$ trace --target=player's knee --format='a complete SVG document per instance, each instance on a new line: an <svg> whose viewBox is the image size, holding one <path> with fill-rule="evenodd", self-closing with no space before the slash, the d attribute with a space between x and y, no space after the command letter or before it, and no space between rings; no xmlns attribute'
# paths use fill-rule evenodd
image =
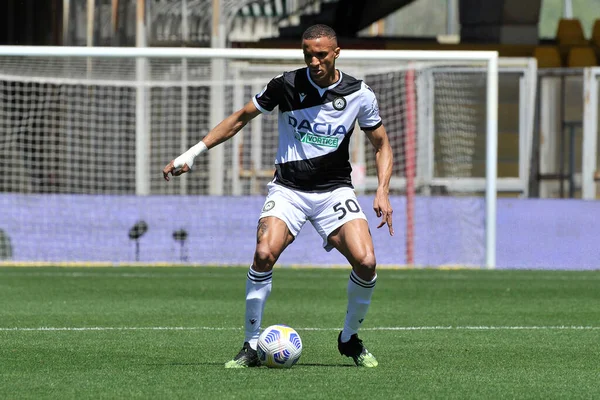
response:
<svg viewBox="0 0 600 400"><path fill-rule="evenodd" d="M276 257L269 247L265 246L258 246L255 251L254 260L254 265L255 269L259 272L265 272L271 270L276 260Z"/></svg>
<svg viewBox="0 0 600 400"><path fill-rule="evenodd" d="M375 256L373 252L368 252L363 255L354 263L353 268L356 274L362 279L371 281L375 277L376 271L376 260Z"/></svg>

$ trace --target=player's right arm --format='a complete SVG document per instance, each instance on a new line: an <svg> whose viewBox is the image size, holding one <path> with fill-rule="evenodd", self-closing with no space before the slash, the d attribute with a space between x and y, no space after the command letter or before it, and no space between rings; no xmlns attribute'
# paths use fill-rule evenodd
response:
<svg viewBox="0 0 600 400"><path fill-rule="evenodd" d="M241 109L228 116L208 133L199 143L195 145L175 159L170 161L163 169L163 175L165 180L169 181L169 175L178 176L191 170L195 158L202 153L213 147L228 140L241 130L247 123L261 113L252 100Z"/></svg>

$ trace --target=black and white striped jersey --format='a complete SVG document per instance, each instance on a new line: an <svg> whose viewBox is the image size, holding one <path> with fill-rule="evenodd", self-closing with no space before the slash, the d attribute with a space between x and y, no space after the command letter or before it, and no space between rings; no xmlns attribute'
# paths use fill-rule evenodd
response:
<svg viewBox="0 0 600 400"><path fill-rule="evenodd" d="M328 191L341 187L353 187L351 181L351 166L349 160L349 143L356 121L362 130L377 129L382 123L375 94L364 82L339 72L340 79L330 87L320 88L310 77L308 68L303 68L274 77L253 99L255 105L262 113L271 113L278 105L279 109L278 122L279 140L275 163L275 182L290 188L303 191L316 192Z"/></svg>

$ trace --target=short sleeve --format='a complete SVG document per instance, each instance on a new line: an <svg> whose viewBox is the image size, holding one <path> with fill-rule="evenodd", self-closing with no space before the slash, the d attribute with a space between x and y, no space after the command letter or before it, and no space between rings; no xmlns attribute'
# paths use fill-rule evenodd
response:
<svg viewBox="0 0 600 400"><path fill-rule="evenodd" d="M361 92L361 104L358 117L358 122L361 129L366 130L370 130L378 128L382 123L381 116L380 118L378 103L375 95L371 88L363 82Z"/></svg>
<svg viewBox="0 0 600 400"><path fill-rule="evenodd" d="M270 114L279 104L283 96L283 92L284 80L283 75L279 75L271 80L263 89L260 93L253 97L253 101L256 107L263 113Z"/></svg>

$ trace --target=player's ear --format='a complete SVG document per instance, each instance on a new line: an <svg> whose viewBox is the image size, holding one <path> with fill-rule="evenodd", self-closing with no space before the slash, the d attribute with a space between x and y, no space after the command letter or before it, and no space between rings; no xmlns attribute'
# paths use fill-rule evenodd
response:
<svg viewBox="0 0 600 400"><path fill-rule="evenodd" d="M341 50L340 47L336 47L334 51L335 54L334 57L336 59L339 57L340 51Z"/></svg>

